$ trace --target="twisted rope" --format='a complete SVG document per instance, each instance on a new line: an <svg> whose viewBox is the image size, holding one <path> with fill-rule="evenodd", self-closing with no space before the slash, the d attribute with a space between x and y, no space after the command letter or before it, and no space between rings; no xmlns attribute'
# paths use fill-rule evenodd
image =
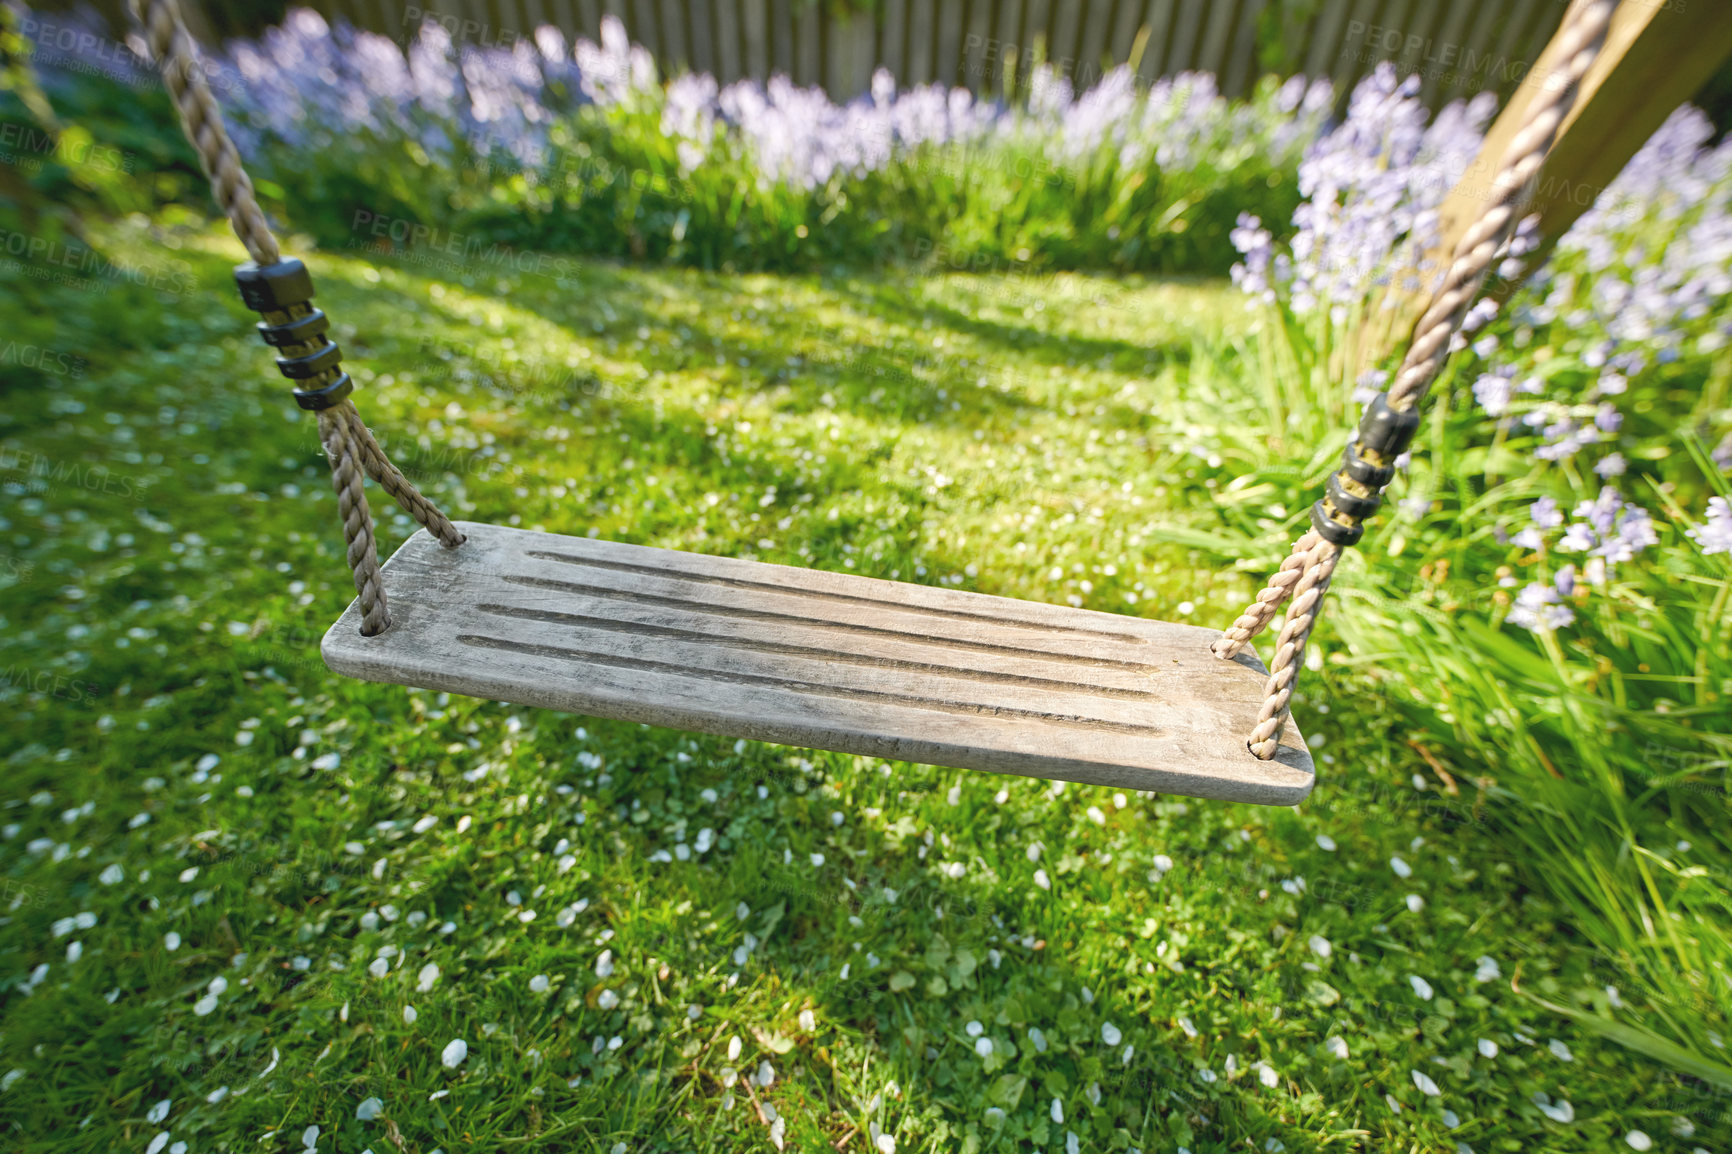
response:
<svg viewBox="0 0 1732 1154"><path fill-rule="evenodd" d="M132 0L133 9L178 111L185 134L194 147L217 202L256 266L278 265L282 255L236 149L226 131L221 111L209 87L196 44L186 30L177 0ZM348 398L337 405L318 411L320 440L330 464L346 541L346 555L362 611L362 634L373 637L390 626L390 616L379 566L371 511L363 487L364 476L371 476L405 511L449 548L465 540L449 519L393 465ZM334 368L312 384L329 384L339 376ZM284 351L300 355L317 349L296 347ZM321 334L316 346L329 343Z"/></svg>
<svg viewBox="0 0 1732 1154"><path fill-rule="evenodd" d="M133 0L134 12L142 26L153 57L158 63L167 89L178 110L185 135L193 145L216 200L252 259L261 266L277 264L281 254L237 151L225 129L220 107L212 95L195 46L184 25L177 0Z"/></svg>
<svg viewBox="0 0 1732 1154"><path fill-rule="evenodd" d="M1566 13L1558 38L1557 64L1529 103L1521 125L1506 148L1493 183L1494 194L1456 244L1449 269L1417 324L1386 401L1391 410L1410 412L1422 402L1448 358L1453 339L1499 252L1513 235L1542 165L1577 97L1581 81L1600 53L1617 0L1581 0ZM1273 759L1290 713L1291 698L1306 647L1343 548L1312 530L1304 534L1256 599L1210 648L1218 658L1229 659L1265 628L1290 595L1293 600L1271 664L1259 719L1246 744L1259 759ZM1380 495L1347 479L1342 486L1355 497ZM1331 519L1347 528L1357 522L1331 508Z"/></svg>

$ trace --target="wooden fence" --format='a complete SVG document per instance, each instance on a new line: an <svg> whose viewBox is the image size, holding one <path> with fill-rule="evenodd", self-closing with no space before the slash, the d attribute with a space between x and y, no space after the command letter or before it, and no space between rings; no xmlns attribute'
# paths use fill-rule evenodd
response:
<svg viewBox="0 0 1732 1154"><path fill-rule="evenodd" d="M1422 94L1429 104L1487 89L1508 96L1554 32L1565 6L1560 0L881 0L845 7L818 0L356 0L307 0L321 14L400 40L427 19L439 20L465 43L507 44L548 23L573 36L597 39L603 16L618 16L632 39L648 48L668 75L683 68L713 73L723 82L782 73L844 101L866 90L875 68L887 68L902 86L936 81L999 96L1021 92L1037 58L1051 63L1083 90L1114 64L1133 63L1142 82L1192 69L1216 74L1226 95L1241 95L1263 74L1330 76L1340 96L1384 59L1423 77ZM251 29L219 0L188 0L188 9L207 8L202 30L230 34ZM119 26L125 19L122 0L100 0L98 7Z"/></svg>

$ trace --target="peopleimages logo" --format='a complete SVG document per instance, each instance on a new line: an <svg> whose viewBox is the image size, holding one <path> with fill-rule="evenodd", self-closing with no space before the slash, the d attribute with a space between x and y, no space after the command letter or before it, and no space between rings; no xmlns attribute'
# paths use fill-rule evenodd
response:
<svg viewBox="0 0 1732 1154"><path fill-rule="evenodd" d="M83 376L88 363L82 357L62 351L14 341L0 342L0 367L15 365L36 370L57 376L79 378Z"/></svg>
<svg viewBox="0 0 1732 1154"><path fill-rule="evenodd" d="M535 275L562 277L573 271L574 263L570 258L546 254L520 251L476 237L445 230L405 218L392 217L358 208L352 222L352 231L362 236L392 243L408 250L410 257L430 255L467 264L479 264Z"/></svg>
<svg viewBox="0 0 1732 1154"><path fill-rule="evenodd" d="M160 266L131 266L114 261L91 247L75 241L68 242L25 233L0 229L0 254L42 271L56 273L68 272L91 281L125 281L179 295L194 287L193 267L185 261L175 260Z"/></svg>

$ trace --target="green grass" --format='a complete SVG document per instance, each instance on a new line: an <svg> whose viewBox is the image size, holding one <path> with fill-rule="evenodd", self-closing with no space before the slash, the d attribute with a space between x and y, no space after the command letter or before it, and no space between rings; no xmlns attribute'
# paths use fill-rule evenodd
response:
<svg viewBox="0 0 1732 1154"><path fill-rule="evenodd" d="M312 1124L321 1150L761 1151L776 1110L790 1150L868 1150L875 1127L905 1151L1123 1149L1608 1150L1639 1128L1663 1151L1725 1145L1722 1098L1536 1002L1603 1011L1613 970L1468 795L1447 793L1372 673L1333 658L1307 674L1295 715L1319 756L1319 790L1297 811L1184 801L693 736L338 679L321 666L316 640L351 596L327 474L310 421L289 402L227 281L237 248L166 224L111 236L106 248L136 261L185 260L192 287L181 297L31 286L0 307L18 342L85 359L78 373L5 371L0 650L8 739L0 849L0 1118L8 1151L142 1150L163 1129L192 1150L298 1150ZM369 418L408 471L453 515L1216 625L1231 620L1300 521L1297 496L1337 451L1270 443L1266 397L1231 352L1256 323L1225 285L902 275L791 279L630 270L569 260L548 276L381 264L328 253L312 262ZM412 528L373 493L386 549ZM1572 1122L1550 1120L1535 1096L1571 1102ZM670 857L707 827L715 843L686 860ZM750 1090L737 1079L766 1061L775 1079ZM469 1057L449 1070L439 1055L460 1037Z"/></svg>

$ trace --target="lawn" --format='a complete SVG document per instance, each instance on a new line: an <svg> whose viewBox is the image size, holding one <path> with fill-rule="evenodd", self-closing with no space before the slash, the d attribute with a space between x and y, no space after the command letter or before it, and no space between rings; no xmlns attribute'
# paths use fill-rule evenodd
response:
<svg viewBox="0 0 1732 1154"><path fill-rule="evenodd" d="M1693 1150L1732 1141L1720 1096L1540 1006L1586 992L1616 1007L1608 969L1426 745L1414 742L1380 680L1323 626L1294 713L1318 757L1318 790L1296 810L1184 801L697 736L343 680L323 669L316 642L351 596L333 495L311 421L292 406L231 287L239 247L214 231L168 218L113 227L104 248L157 286L97 274L5 294L4 329L45 368L0 364L8 402L0 416L0 652L8 735L0 852L0 1118L9 1151L655 1151L816 1150ZM286 245L309 257L368 418L401 465L454 516L1224 626L1298 531L1308 493L1339 448L1283 443L1252 355L1260 319L1226 283L970 275L726 276L559 258L441 263ZM372 490L386 550L413 527ZM1353 555L1328 614L1355 615Z"/></svg>

